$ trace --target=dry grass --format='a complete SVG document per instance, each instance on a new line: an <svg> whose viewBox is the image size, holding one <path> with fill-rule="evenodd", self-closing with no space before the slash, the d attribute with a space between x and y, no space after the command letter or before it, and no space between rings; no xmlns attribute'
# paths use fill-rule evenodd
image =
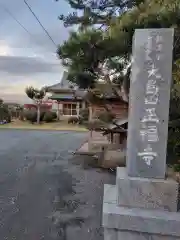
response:
<svg viewBox="0 0 180 240"><path fill-rule="evenodd" d="M82 126L76 125L71 125L66 122L62 121L58 122L47 123L37 124L36 123L32 124L26 121L15 120L10 123L2 125L0 125L0 129L20 129L45 130L49 130L66 131L81 131L85 132L88 131L87 129Z"/></svg>

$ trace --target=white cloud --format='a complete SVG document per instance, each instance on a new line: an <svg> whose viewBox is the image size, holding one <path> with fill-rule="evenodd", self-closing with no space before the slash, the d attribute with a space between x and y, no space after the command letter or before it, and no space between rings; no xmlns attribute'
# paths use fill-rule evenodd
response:
<svg viewBox="0 0 180 240"><path fill-rule="evenodd" d="M60 62L54 54L55 53L47 52L35 51L32 49L27 49L13 48L4 41L0 41L0 98L2 96L6 99L11 99L16 96L14 100L19 99L18 95L21 96L21 99L26 99L24 95L24 89L28 86L32 85L34 87L40 88L45 85L50 85L56 83L61 80L61 75L63 71L63 67L61 66Z"/></svg>
<svg viewBox="0 0 180 240"><path fill-rule="evenodd" d="M0 43L0 56L13 56L12 50L5 41L1 40Z"/></svg>
<svg viewBox="0 0 180 240"><path fill-rule="evenodd" d="M0 3L6 6L9 10L26 29L28 30L29 34L19 25L13 19L7 12L0 8L0 33L1 31L0 40L0 97L7 101L27 102L29 101L24 92L25 87L29 85L39 88L45 85L51 85L60 81L63 69L56 55L56 46L54 46L32 15L22 0L0 0ZM62 13L66 13L70 11L68 5L63 1L58 2L46 0L42 1L42 3L36 0L29 0L29 3L36 12L42 23L47 29L54 41L58 44L60 43L68 37L68 32L57 18Z"/></svg>
<svg viewBox="0 0 180 240"><path fill-rule="evenodd" d="M27 103L32 101L26 96L25 92L25 88L28 86L32 86L38 88L42 88L40 87L51 85L59 82L61 78L62 74L57 74L59 73L54 74L48 73L44 75L45 74L38 74L33 76L14 76L10 76L6 73L7 74L1 74L0 87L0 98L4 99L4 101L10 101L12 102Z"/></svg>
<svg viewBox="0 0 180 240"><path fill-rule="evenodd" d="M39 88L43 87L42 86L42 82L39 82L34 80L28 79L24 79L26 80L21 80L12 82L0 83L0 98L3 98L4 101L11 101L13 102L18 101L16 102L22 103L31 102L30 98L29 100L25 93L25 88L28 86L33 86Z"/></svg>
<svg viewBox="0 0 180 240"><path fill-rule="evenodd" d="M26 87L28 86L32 86L37 88L41 88L42 87L42 83L32 80L22 80L24 81L15 82L8 84L2 84L1 82L0 86L0 93L2 93L2 92L6 95L15 94L13 93L20 94L24 94L25 90ZM3 91L1 91L2 88Z"/></svg>

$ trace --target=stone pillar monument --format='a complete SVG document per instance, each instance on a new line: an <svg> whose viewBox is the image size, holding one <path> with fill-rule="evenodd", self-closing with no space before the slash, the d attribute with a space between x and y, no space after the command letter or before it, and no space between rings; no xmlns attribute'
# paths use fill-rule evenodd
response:
<svg viewBox="0 0 180 240"><path fill-rule="evenodd" d="M179 184L172 179L166 178L166 155L168 128L169 105L171 81L172 69L172 57L174 29L137 29L135 33L133 41L133 59L131 79L128 127L127 154L127 168L117 168L116 186L105 185L104 191L103 214L104 238L106 240L180 240L180 213L178 213L178 208Z"/></svg>

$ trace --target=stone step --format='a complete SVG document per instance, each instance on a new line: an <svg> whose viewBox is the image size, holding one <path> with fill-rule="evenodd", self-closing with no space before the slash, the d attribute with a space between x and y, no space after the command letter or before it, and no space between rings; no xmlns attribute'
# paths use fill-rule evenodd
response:
<svg viewBox="0 0 180 240"><path fill-rule="evenodd" d="M104 190L103 213L103 226L105 229L105 239L122 240L142 240L146 239L161 240L180 240L180 213L171 212L155 210L135 208L131 208L117 205L116 186L110 185L105 185Z"/></svg>

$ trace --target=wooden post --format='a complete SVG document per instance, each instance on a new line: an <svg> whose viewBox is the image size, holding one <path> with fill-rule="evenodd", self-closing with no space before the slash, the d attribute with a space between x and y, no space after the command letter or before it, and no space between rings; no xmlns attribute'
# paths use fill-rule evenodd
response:
<svg viewBox="0 0 180 240"><path fill-rule="evenodd" d="M58 112L57 116L58 122L60 120L60 116L59 107L59 101L57 101L58 106L57 109L58 107Z"/></svg>

